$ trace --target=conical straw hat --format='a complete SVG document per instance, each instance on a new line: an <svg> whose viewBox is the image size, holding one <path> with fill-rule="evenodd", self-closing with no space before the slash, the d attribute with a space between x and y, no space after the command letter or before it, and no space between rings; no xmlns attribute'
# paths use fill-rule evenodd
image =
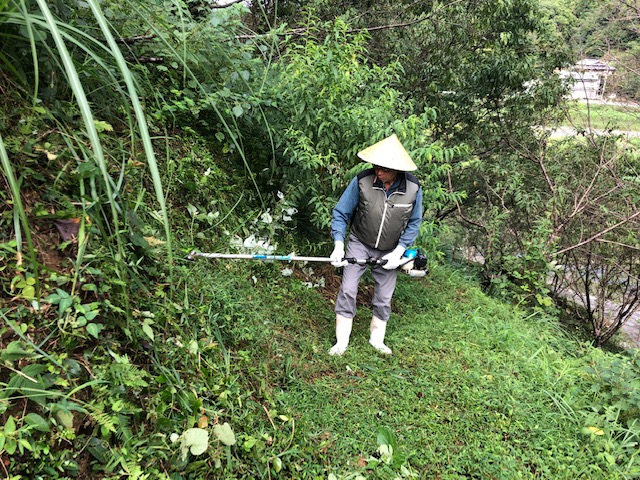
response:
<svg viewBox="0 0 640 480"><path fill-rule="evenodd" d="M374 165L400 171L415 171L417 167L395 134L394 134L374 144L361 151L357 154L359 158Z"/></svg>

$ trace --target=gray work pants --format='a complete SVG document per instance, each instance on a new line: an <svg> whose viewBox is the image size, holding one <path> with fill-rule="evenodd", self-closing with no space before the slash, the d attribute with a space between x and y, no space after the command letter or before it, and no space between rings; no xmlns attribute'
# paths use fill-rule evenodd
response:
<svg viewBox="0 0 640 480"><path fill-rule="evenodd" d="M389 319L391 312L391 300L395 289L398 270L386 270L379 266L373 266L372 273L375 284L374 293L372 301L372 314L385 322ZM349 318L354 318L356 310L356 297L360 280L368 265L353 264L344 265L341 287L337 296L335 310L336 314ZM354 235L350 234L345 257L359 259L380 258L390 252L390 250L384 251L368 247L358 240Z"/></svg>

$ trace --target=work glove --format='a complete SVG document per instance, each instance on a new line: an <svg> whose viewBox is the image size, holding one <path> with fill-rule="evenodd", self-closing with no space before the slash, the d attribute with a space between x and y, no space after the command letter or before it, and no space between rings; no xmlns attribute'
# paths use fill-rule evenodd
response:
<svg viewBox="0 0 640 480"><path fill-rule="evenodd" d="M399 244L394 250L384 256L380 259L387 262L383 264L383 268L387 270L392 270L397 269L400 265L405 248Z"/></svg>
<svg viewBox="0 0 640 480"><path fill-rule="evenodd" d="M333 251L330 256L331 263L334 267L339 268L337 267L342 267L348 264L348 262L343 260L345 255L344 242L342 241L335 241L335 246Z"/></svg>

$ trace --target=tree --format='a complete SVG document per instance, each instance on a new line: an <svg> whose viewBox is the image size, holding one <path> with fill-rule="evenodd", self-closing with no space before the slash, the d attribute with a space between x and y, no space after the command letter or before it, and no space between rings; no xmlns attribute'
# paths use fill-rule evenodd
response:
<svg viewBox="0 0 640 480"><path fill-rule="evenodd" d="M624 139L590 133L581 141L567 140L555 146L556 152L546 159L539 159L539 166L547 171L548 187L554 207L550 214L551 226L548 242L555 244L552 292L557 299L568 299L576 317L586 322L596 345L603 346L640 308L640 196L637 192L639 180L639 166L636 155ZM548 165L557 162L561 163L564 172L560 173L560 165Z"/></svg>
<svg viewBox="0 0 640 480"><path fill-rule="evenodd" d="M513 0L497 2L480 2L472 0L441 2L434 1L416 2L405 0L398 2L357 2L353 1L329 2L319 0L313 3L322 19L338 17L345 19L353 31L367 31L371 35L366 55L376 65L388 65L399 60L403 67L399 90L414 101L417 109L434 108L439 113L434 125L435 138L481 145L484 150L494 148L498 142L516 128L528 127L535 112L557 101L557 90L536 96L531 94L530 82L537 82L537 92L542 92L542 85L557 88L552 71L568 62L567 51L559 48L558 33L553 30L553 24L542 16L534 0ZM299 27L305 20L300 11L293 8L294 2L278 2L278 11L270 9L270 2L260 4L271 15L287 12L273 20ZM304 35L304 29L296 28L296 32Z"/></svg>
<svg viewBox="0 0 640 480"><path fill-rule="evenodd" d="M608 89L624 99L636 100L640 99L640 66L637 55L640 48L640 11L636 2L625 0L609 0L605 1L583 0L566 0L565 4L572 10L575 17L572 27L567 32L567 38L578 56L602 58L618 69L608 82Z"/></svg>
<svg viewBox="0 0 640 480"><path fill-rule="evenodd" d="M309 15L305 37L282 45L284 53L270 72L263 95L273 105L264 110L275 147L275 156L270 159L261 142L256 142L251 157L262 160L266 188L280 190L316 228L326 230L330 224L331 208L353 174L364 166L356 156L359 150L393 133L397 133L420 167L417 173L426 187L425 203L435 210L453 198L442 183L450 161L462 152L460 148L446 148L432 139L431 126L437 120L433 109L416 110L397 88L404 73L399 63L378 66L367 59L367 32L350 33L351 26L343 21L321 22ZM268 137L260 128L261 124L254 122L251 136L264 142Z"/></svg>

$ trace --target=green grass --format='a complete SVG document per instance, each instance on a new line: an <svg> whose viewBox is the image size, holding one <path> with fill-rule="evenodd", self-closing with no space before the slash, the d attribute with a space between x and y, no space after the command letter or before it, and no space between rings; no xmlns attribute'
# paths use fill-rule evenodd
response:
<svg viewBox="0 0 640 480"><path fill-rule="evenodd" d="M571 103L568 110L569 120L564 120L563 125L578 128L591 128L597 130L611 129L615 130L632 131L640 131L640 107L600 104L579 102Z"/></svg>
<svg viewBox="0 0 640 480"><path fill-rule="evenodd" d="M420 478L456 479L461 478L575 478L604 479L623 478L597 460L596 440L582 434L583 420L573 409L585 402L588 394L580 389L584 376L580 362L570 353L583 348L567 339L553 322L537 315L526 314L489 298L450 269L437 268L424 280L401 279L395 301L396 308L388 327L387 343L395 352L390 358L377 354L367 342L370 317L366 306L360 306L348 350L342 358L329 357L326 353L334 339L332 303L292 279L279 279L275 267L254 267L263 272L251 294L251 308L240 297L231 316L246 321L245 326L234 325L235 333L263 331L235 348L245 352L233 370L253 384L252 399L262 405L245 418L252 419L250 429L235 424L248 437L271 437L278 448L265 447L271 458L281 454L283 478L325 478L328 473L340 478L393 478L412 472ZM377 455L379 429L388 429L397 441L398 462L366 468ZM251 311L259 326L250 326L244 313ZM285 423L277 419L284 414Z"/></svg>
<svg viewBox="0 0 640 480"><path fill-rule="evenodd" d="M77 414L74 431L53 426L50 433L29 430L22 418L37 412L46 420L47 410L31 402L4 403L20 427L19 433L41 456L13 455L8 469L29 479L43 473L48 463L60 462L58 473L48 478L63 478L64 460L77 457L81 475L105 475L100 478L121 478L125 471L169 479L235 478L250 479L384 479L407 478L462 479L624 479L638 472L633 446L623 449L615 419L606 420L598 412L615 413L621 401L640 403L622 383L612 390L585 370L609 355L568 339L551 318L522 311L484 295L475 282L450 267L435 266L425 279L400 278L386 340L395 353L390 358L377 353L368 343L369 307L360 304L349 349L341 358L326 354L334 340L333 295L308 287L298 275L283 277L280 263L204 260L176 266L174 291L184 291L184 298L164 305L145 295L145 306L153 312L153 339L143 336L125 338L109 327L97 343L85 342L81 353L69 356L91 363L91 377L82 371L58 377L61 383L46 387L48 394L69 396L67 404L87 410ZM208 448L200 454L181 453L180 444L169 440L196 426L209 432ZM56 373L54 359L65 359L73 339L59 335L47 358L33 361ZM216 440L215 428L228 422L237 442L227 447ZM10 328L36 333L26 316L13 318ZM322 272L328 285L335 284L335 270L315 267L315 283ZM618 367L600 370L615 380L630 362L620 358ZM1 381L25 382L7 369ZM50 442L73 433L74 443L60 441L49 449ZM587 426L602 430L603 435L582 433ZM634 429L625 443L632 446L638 428ZM3 359L22 354L14 347ZM162 298L163 286L158 286L153 297ZM27 341L20 348L35 351ZM634 416L633 408L618 413ZM26 399L35 394L23 389Z"/></svg>

